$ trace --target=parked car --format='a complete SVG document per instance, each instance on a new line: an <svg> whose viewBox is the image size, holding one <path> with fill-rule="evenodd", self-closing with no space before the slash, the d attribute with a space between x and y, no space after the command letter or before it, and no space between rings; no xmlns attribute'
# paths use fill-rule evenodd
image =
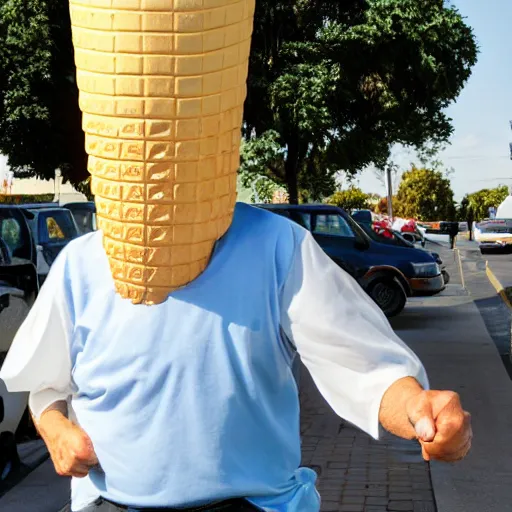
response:
<svg viewBox="0 0 512 512"><path fill-rule="evenodd" d="M482 255L491 252L510 253L512 249L512 220L500 219L493 220L487 220L474 224L474 239L477 243Z"/></svg>
<svg viewBox="0 0 512 512"><path fill-rule="evenodd" d="M378 243L401 246L415 249L416 245L405 237L406 233L401 233L391 230L387 230L387 236L382 236L374 230L373 225L365 222L358 222L359 225L371 239ZM441 273L443 277L445 285L449 284L450 276L439 254L431 251L428 251L441 268ZM421 296L421 291L416 294ZM430 293L426 294L430 296Z"/></svg>
<svg viewBox="0 0 512 512"><path fill-rule="evenodd" d="M62 249L72 240L80 235L77 225L71 212L69 209L60 207L38 208L29 208L21 207L21 209L28 212L32 215L28 220L31 232L36 244L37 260L36 268L40 284L44 282L51 266Z"/></svg>
<svg viewBox="0 0 512 512"><path fill-rule="evenodd" d="M21 296L30 306L35 301L39 288L36 271L37 257L37 252L34 240L28 223L34 214L23 210L16 206L0 205L0 285L4 291L10 290L8 294L3 294L5 303L5 296Z"/></svg>
<svg viewBox="0 0 512 512"><path fill-rule="evenodd" d="M95 231L97 229L96 220L96 209L95 204L92 200L91 202L78 202L65 204L64 207L70 210L74 218L81 236L82 235Z"/></svg>
<svg viewBox="0 0 512 512"><path fill-rule="evenodd" d="M441 292L445 287L440 267L431 254L420 249L383 244L373 241L352 218L342 209L327 205L281 205L258 205L258 206L288 218L309 230L322 248L338 265L351 274L388 317L397 316L404 308L408 297L415 295L435 294Z"/></svg>
<svg viewBox="0 0 512 512"><path fill-rule="evenodd" d="M0 319L5 321L5 315L11 314L10 307L14 299L25 302L25 310L28 311L35 299L39 290L36 267L36 250L33 238L27 220L32 214L17 207L2 205L0 209ZM0 481L6 478L19 467L19 460L16 448L16 441L37 435L28 412L28 393L9 393L0 379ZM0 338L0 369L4 361L11 344L12 338L4 333Z"/></svg>

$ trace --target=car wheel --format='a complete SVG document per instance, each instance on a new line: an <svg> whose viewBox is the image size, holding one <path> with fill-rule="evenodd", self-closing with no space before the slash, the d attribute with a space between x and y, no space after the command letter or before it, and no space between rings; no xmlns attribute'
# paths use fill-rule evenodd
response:
<svg viewBox="0 0 512 512"><path fill-rule="evenodd" d="M402 312L405 306L407 299L406 294L400 285L393 278L379 280L372 284L368 292L370 296L381 309L388 318L393 317Z"/></svg>
<svg viewBox="0 0 512 512"><path fill-rule="evenodd" d="M442 273L445 285L448 285L450 281L450 277L449 273L445 270L443 270Z"/></svg>

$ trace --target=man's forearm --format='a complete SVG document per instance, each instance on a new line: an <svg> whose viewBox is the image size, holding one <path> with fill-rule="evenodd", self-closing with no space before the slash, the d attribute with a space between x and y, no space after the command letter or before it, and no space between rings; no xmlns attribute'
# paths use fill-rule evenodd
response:
<svg viewBox="0 0 512 512"><path fill-rule="evenodd" d="M379 414L379 421L385 429L395 435L405 439L415 439L417 436L415 429L411 422L407 412L407 403L412 399L418 396L423 390L422 386L412 377L408 377L399 380L392 384L385 394L381 402Z"/></svg>
<svg viewBox="0 0 512 512"><path fill-rule="evenodd" d="M32 414L32 416L34 423L39 433L45 442L49 442L55 434L60 431L63 426L69 425L67 401L58 401L49 406L41 415L38 421Z"/></svg>

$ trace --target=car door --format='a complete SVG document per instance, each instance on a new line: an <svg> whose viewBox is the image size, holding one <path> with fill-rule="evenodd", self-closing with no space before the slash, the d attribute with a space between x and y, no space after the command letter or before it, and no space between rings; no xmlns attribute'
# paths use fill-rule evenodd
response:
<svg viewBox="0 0 512 512"><path fill-rule="evenodd" d="M315 239L327 254L342 268L356 278L362 277L366 272L368 268L362 253L360 236L353 229L349 223L340 213L333 211L321 211L319 212L314 212L311 217L311 231Z"/></svg>

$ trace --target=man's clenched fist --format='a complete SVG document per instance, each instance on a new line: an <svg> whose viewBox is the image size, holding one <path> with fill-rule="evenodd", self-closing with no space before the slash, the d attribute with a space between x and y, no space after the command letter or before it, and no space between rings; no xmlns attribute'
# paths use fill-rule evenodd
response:
<svg viewBox="0 0 512 512"><path fill-rule="evenodd" d="M98 460L91 440L84 430L70 421L57 410L49 410L43 414L38 425L39 430L46 444L57 473L62 476L71 476L81 478L87 476L90 469L98 464Z"/></svg>
<svg viewBox="0 0 512 512"><path fill-rule="evenodd" d="M408 400L406 406L408 417L415 429L417 437L422 447L423 457L427 460L433 459L448 462L455 462L465 457L471 448L472 434L470 414L462 409L459 396L455 393L450 391L423 391Z"/></svg>

